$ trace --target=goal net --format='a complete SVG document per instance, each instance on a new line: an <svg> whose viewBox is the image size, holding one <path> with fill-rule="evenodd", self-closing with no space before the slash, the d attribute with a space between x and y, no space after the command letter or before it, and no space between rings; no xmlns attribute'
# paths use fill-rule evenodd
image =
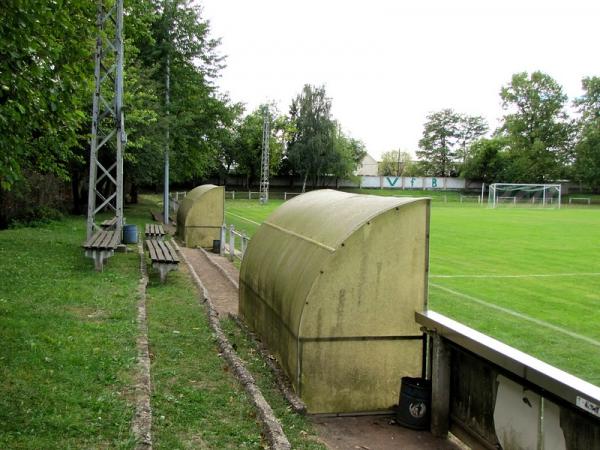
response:
<svg viewBox="0 0 600 450"><path fill-rule="evenodd" d="M515 206L519 205L528 206L551 207L560 208L561 204L561 184L524 184L494 183L489 186L488 205L494 208L506 205L511 206Z"/></svg>

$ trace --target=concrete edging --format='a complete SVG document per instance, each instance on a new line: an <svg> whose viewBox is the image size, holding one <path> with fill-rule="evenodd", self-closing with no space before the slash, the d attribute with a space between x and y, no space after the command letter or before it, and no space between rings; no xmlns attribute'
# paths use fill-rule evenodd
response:
<svg viewBox="0 0 600 450"><path fill-rule="evenodd" d="M234 350L220 326L218 316L208 292L193 267L189 262L179 247L177 243L173 240L174 245L187 265L194 280L202 294L202 301L206 306L209 323L215 334L220 351L228 363L236 377L245 389L258 413L257 415L262 424L265 435L269 443L270 448L276 450L290 450L291 446L278 420L275 416L272 409L264 397L251 374L246 368L241 360Z"/></svg>
<svg viewBox="0 0 600 450"><path fill-rule="evenodd" d="M229 316L247 336L255 343L261 354L262 358L269 367L275 378L278 387L284 396L289 405L297 413L306 414L306 406L298 396L293 391L287 377L274 359L269 353L265 346L257 339L255 334L241 321L237 315L229 314ZM200 248L207 258L209 262L227 278L235 288L239 290L239 285L219 263L211 258L208 252L204 249Z"/></svg>
<svg viewBox="0 0 600 450"><path fill-rule="evenodd" d="M306 406L293 390L287 376L285 374L274 357L268 352L268 350L256 336L238 316L231 314L228 315L246 335L250 339L255 343L260 353L263 360L267 365L275 377L276 384L290 406L296 413L302 414L306 414Z"/></svg>
<svg viewBox="0 0 600 450"><path fill-rule="evenodd" d="M140 270L141 276L138 287L137 319L138 329L138 335L136 341L138 370L135 388L135 411L132 423L132 432L136 441L135 450L152 450L152 444L151 428L152 422L152 411L150 402L151 392L150 359L149 354L146 306L146 290L148 282L148 277L145 257L143 249L143 242L138 243L138 252L140 256Z"/></svg>

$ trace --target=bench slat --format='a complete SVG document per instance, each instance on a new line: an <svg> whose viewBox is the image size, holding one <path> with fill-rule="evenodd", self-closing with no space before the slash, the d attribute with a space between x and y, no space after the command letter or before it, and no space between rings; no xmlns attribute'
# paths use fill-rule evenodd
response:
<svg viewBox="0 0 600 450"><path fill-rule="evenodd" d="M172 260L170 257L170 253L168 250L165 242L159 241L158 246L160 250L163 262L172 262Z"/></svg>
<svg viewBox="0 0 600 450"><path fill-rule="evenodd" d="M145 236L152 239L155 238L163 238L166 234L162 225L158 224L146 224L145 227Z"/></svg>
<svg viewBox="0 0 600 450"><path fill-rule="evenodd" d="M170 244L170 243L167 242L166 244L167 251L169 252L170 256L171 259L176 262L179 262L179 258L176 251L175 250Z"/></svg>
<svg viewBox="0 0 600 450"><path fill-rule="evenodd" d="M162 244L158 241L156 241L156 249L158 258L160 262L167 262L167 259L164 253L164 249L163 248L160 244Z"/></svg>
<svg viewBox="0 0 600 450"><path fill-rule="evenodd" d="M147 240L147 247L149 251L150 255L150 258L154 261L158 261L158 259L155 247L154 245L155 241L151 240Z"/></svg>
<svg viewBox="0 0 600 450"><path fill-rule="evenodd" d="M162 241L151 239L146 240L148 250L149 250L151 260L154 262L173 263L178 263L179 259L176 252L173 248L170 243Z"/></svg>
<svg viewBox="0 0 600 450"><path fill-rule="evenodd" d="M107 230L115 227L117 222L117 217L113 217L112 219L108 219L103 221L101 224L101 228Z"/></svg>
<svg viewBox="0 0 600 450"><path fill-rule="evenodd" d="M104 230L95 232L82 246L87 249L114 249L118 246L119 240L118 236L115 231L109 231Z"/></svg>

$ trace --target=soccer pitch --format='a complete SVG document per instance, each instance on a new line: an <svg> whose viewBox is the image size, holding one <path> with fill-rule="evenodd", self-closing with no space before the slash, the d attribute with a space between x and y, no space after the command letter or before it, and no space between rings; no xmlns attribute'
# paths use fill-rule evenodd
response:
<svg viewBox="0 0 600 450"><path fill-rule="evenodd" d="M437 311L597 385L600 385L600 209L568 209L490 208L433 202L431 216L429 307ZM263 220L283 202L271 199L267 205L260 205L257 200L227 200L226 205L226 222L252 235Z"/></svg>

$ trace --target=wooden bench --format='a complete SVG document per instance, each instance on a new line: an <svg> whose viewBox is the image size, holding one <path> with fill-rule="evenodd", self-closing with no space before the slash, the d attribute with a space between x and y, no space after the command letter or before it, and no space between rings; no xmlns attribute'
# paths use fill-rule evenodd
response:
<svg viewBox="0 0 600 450"><path fill-rule="evenodd" d="M146 239L146 245L148 249L152 263L152 267L159 270L161 282L165 282L168 272L172 270L177 270L178 268L179 259L176 252L170 242L154 239Z"/></svg>
<svg viewBox="0 0 600 450"><path fill-rule="evenodd" d="M116 227L117 221L117 217L113 217L112 219L108 219L103 221L101 224L101 228L104 230L114 230Z"/></svg>
<svg viewBox="0 0 600 450"><path fill-rule="evenodd" d="M165 235L166 234L162 225L158 224L146 224L145 227L145 235L146 239L152 239L163 240L163 239Z"/></svg>
<svg viewBox="0 0 600 450"><path fill-rule="evenodd" d="M94 261L96 271L102 271L104 263L109 257L113 256L113 254L120 242L120 236L114 231L101 230L96 232L82 245L85 250L85 256L92 258Z"/></svg>
<svg viewBox="0 0 600 450"><path fill-rule="evenodd" d="M160 223L164 223L164 216L162 212L155 211L151 210L150 213L153 220ZM176 222L176 217L175 217L170 214L169 215L169 221L173 226Z"/></svg>

